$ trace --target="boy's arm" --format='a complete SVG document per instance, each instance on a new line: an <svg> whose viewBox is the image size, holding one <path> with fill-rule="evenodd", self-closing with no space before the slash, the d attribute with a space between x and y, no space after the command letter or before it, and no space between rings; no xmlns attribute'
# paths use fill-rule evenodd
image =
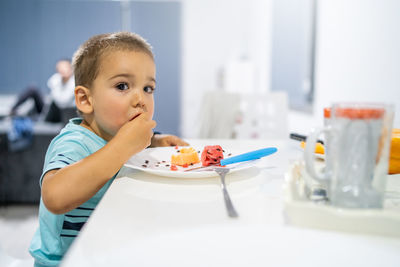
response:
<svg viewBox="0 0 400 267"><path fill-rule="evenodd" d="M147 118L142 114L134 120L124 125L118 132L113 139L108 142L104 147L87 157L77 162L57 170L51 170L44 175L42 185L42 198L45 205L48 210L56 214L60 214L65 213L79 206L88 200L98 192L110 178L114 176L122 166L132 155L137 153L149 146L153 135L152 130L155 126L155 122Z"/></svg>

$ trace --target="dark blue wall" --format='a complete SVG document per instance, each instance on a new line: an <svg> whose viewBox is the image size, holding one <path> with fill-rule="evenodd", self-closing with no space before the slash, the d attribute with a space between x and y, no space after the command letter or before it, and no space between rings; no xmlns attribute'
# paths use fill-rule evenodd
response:
<svg viewBox="0 0 400 267"><path fill-rule="evenodd" d="M131 26L133 31L145 37L153 47L154 51L157 70L157 85L155 95L155 119L158 125L157 128L164 132L178 134L178 123L169 123L179 121L180 107L180 95L181 51L181 4L176 2L161 2L157 3L135 2L131 5L131 13L132 21Z"/></svg>
<svg viewBox="0 0 400 267"><path fill-rule="evenodd" d="M61 58L71 58L78 46L94 34L117 31L121 30L121 3L116 1L40 0L1 0L0 5L0 94L18 93L30 84L37 84L44 92L48 92L46 85L47 79L53 74L56 61ZM181 34L180 30L181 16L181 4L177 2L131 2L131 30L140 34L152 44L156 56L157 74L156 109L155 118L158 124L157 130L174 134L178 134L180 113L180 90Z"/></svg>

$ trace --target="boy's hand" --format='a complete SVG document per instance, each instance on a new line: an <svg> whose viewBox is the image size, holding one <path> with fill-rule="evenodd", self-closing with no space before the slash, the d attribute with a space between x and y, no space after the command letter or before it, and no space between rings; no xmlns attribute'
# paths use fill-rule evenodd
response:
<svg viewBox="0 0 400 267"><path fill-rule="evenodd" d="M114 137L112 141L120 143L124 149L131 155L140 152L151 144L151 139L153 135L152 129L156 127L156 123L150 116L146 111L134 119L128 122L119 129L118 133Z"/></svg>
<svg viewBox="0 0 400 267"><path fill-rule="evenodd" d="M150 148L151 147L156 147L175 146L188 146L189 144L178 137L173 135L156 134L152 136Z"/></svg>

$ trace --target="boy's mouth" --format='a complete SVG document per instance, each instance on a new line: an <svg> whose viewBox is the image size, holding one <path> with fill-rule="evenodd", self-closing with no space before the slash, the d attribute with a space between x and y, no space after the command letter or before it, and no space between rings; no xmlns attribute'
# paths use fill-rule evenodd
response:
<svg viewBox="0 0 400 267"><path fill-rule="evenodd" d="M143 113L140 112L139 113L135 115L135 116L130 119L131 122L133 120Z"/></svg>

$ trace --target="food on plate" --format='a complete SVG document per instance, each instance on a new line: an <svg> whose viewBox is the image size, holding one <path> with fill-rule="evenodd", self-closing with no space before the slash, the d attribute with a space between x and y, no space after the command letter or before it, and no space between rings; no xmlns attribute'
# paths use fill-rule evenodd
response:
<svg viewBox="0 0 400 267"><path fill-rule="evenodd" d="M213 145L209 146L205 146L202 152L201 157L202 166L208 166L212 164L219 164L222 158L223 159L224 158L223 151L222 147L219 145Z"/></svg>
<svg viewBox="0 0 400 267"><path fill-rule="evenodd" d="M186 167L192 164L198 163L200 162L197 151L194 148L190 147L185 147L178 150L178 154L173 154L171 157L171 164Z"/></svg>
<svg viewBox="0 0 400 267"><path fill-rule="evenodd" d="M315 148L315 153L320 154L324 154L325 150L324 152L324 147L321 143L317 142ZM302 148L305 148L306 144L303 140L300 144Z"/></svg>
<svg viewBox="0 0 400 267"><path fill-rule="evenodd" d="M400 129L393 129L392 131L391 146L389 164L389 174L395 174L400 173Z"/></svg>

